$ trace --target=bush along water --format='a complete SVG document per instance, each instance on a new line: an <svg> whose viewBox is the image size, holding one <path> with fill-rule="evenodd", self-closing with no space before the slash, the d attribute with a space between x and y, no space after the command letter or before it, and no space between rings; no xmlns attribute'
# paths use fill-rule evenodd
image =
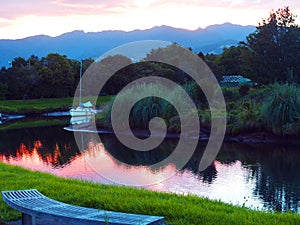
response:
<svg viewBox="0 0 300 225"><path fill-rule="evenodd" d="M227 129L226 134L229 136L235 136L253 133L259 133L270 134L278 136L294 136L300 134L300 89L298 85L294 84L280 84L276 83L268 86L252 87L247 86L239 87L226 87L222 89L226 103L227 123ZM176 110L171 103L161 98L155 97L149 97L140 100L131 110L130 119L130 124L132 128L148 129L148 125L150 118L159 117L163 118L168 127L168 132L176 133L180 132L180 119ZM211 113L205 97L200 88L193 82L188 82L182 86L185 91L193 100L197 108L202 130L206 130L209 135L211 119ZM114 100L113 98L102 114L97 118L97 125L101 127L111 128L110 117L111 107ZM159 93L162 87L156 85L148 86L145 84L137 87L135 91L140 92L149 89L149 93ZM169 94L172 101L183 101L182 97L175 89ZM124 98L131 98L135 94L130 90L122 94Z"/></svg>
<svg viewBox="0 0 300 225"><path fill-rule="evenodd" d="M300 128L300 90L298 86L294 84L283 84L281 85L277 83L271 86L271 90L268 95L263 104L261 112L261 119L273 133L279 135L283 136L288 135L295 135L299 134Z"/></svg>
<svg viewBox="0 0 300 225"><path fill-rule="evenodd" d="M180 120L178 116L178 112L172 104L176 102L181 107L186 108L186 103L180 91L176 89L170 91L168 95L170 102L162 98L153 96L153 93L157 94L162 92L161 91L164 87L161 85L143 84L137 86L122 93L118 96L123 100L121 104L125 104L133 98L133 96L137 95L141 92L147 92L146 95L151 97L143 98L137 102L131 110L129 122L132 129L148 129L149 122L152 118L157 117L163 118L168 128L168 132L180 132ZM103 126L107 128L111 128L111 112L114 99L108 104L101 117L97 121L97 126ZM199 98L195 93L198 93L198 90L191 84L186 84L183 88L191 97L195 103L195 105L201 105ZM188 119L188 112L186 115Z"/></svg>

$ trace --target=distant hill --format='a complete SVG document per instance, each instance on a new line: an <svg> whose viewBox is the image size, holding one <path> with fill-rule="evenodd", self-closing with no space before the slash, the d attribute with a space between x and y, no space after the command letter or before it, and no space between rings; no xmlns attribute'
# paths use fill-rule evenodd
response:
<svg viewBox="0 0 300 225"><path fill-rule="evenodd" d="M75 31L63 34L57 37L53 37L42 35L15 40L0 40L0 66L8 66L8 62L19 56L27 58L33 54L42 57L50 53L59 53L73 59L79 59L91 57L96 58L107 51L122 44L134 41L147 40L160 40L164 41L175 42L183 46L192 48L194 52L213 53L221 53L224 47L235 45L240 41L244 40L248 34L255 31L255 26L243 26L227 23L219 25L213 25L203 29L200 28L193 31L165 26L154 27L150 29L142 30L136 30L128 32L122 31L112 31L92 32L86 33L82 31Z"/></svg>

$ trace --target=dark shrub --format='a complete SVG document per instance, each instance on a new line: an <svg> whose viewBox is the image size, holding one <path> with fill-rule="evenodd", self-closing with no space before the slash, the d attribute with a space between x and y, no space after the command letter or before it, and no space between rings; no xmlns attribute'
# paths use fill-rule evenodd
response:
<svg viewBox="0 0 300 225"><path fill-rule="evenodd" d="M242 96L246 96L250 90L250 85L248 84L244 84L240 86L239 90L239 94Z"/></svg>

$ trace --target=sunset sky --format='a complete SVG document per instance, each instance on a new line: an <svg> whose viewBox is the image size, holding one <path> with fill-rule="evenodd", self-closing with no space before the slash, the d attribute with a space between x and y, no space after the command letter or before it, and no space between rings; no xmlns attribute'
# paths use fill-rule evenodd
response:
<svg viewBox="0 0 300 225"><path fill-rule="evenodd" d="M167 25L180 28L194 30L200 27L204 28L212 24L219 24L227 22L244 25L256 25L260 22L262 18L266 18L271 10L281 8L289 5L293 13L300 16L300 1L296 0L192 0L188 1L178 0L73 0L4 0L0 2L0 39L17 39L35 35L44 34L52 36L57 36L63 33L75 30L93 31L114 30L123 30L128 31L136 29L144 29L162 25ZM300 18L297 18L297 22L299 25Z"/></svg>

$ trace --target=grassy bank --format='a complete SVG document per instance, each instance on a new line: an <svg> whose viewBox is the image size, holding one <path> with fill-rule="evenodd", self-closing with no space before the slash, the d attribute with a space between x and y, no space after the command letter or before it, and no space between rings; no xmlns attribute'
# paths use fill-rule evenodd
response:
<svg viewBox="0 0 300 225"><path fill-rule="evenodd" d="M56 111L65 111L69 109L69 107L72 107L74 98L69 97L71 98L59 98L45 99L47 98L41 99L18 100L1 100L0 103L0 112L2 113L13 114L40 113ZM95 105L99 106L106 103L106 102L110 101L111 97L109 96L100 96L97 100L97 104ZM89 99L87 98L83 98L82 100L83 102Z"/></svg>
<svg viewBox="0 0 300 225"><path fill-rule="evenodd" d="M6 123L0 126L0 131L3 130L9 130L25 128L41 127L45 127L61 125L67 125L69 124L69 120L68 118L62 119L53 118L33 119L35 120L25 118L25 119L16 120L11 122Z"/></svg>
<svg viewBox="0 0 300 225"><path fill-rule="evenodd" d="M0 190L23 189L36 188L47 196L65 202L77 205L102 209L132 213L138 213L165 216L167 224L194 225L203 224L236 225L241 224L245 225L256 224L264 225L275 224L280 224L293 225L300 224L300 215L288 213L283 214L279 213L269 213L251 210L241 207L237 207L219 202L192 196L180 196L173 194L157 193L146 190L140 190L132 188L103 185L76 180L59 178L51 175L39 172L34 172L20 168L0 163ZM11 209L0 199L0 211L1 219L8 221L20 219L20 213Z"/></svg>

